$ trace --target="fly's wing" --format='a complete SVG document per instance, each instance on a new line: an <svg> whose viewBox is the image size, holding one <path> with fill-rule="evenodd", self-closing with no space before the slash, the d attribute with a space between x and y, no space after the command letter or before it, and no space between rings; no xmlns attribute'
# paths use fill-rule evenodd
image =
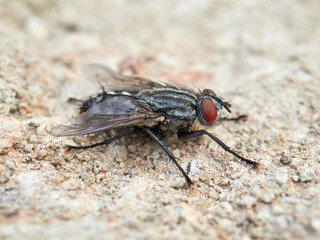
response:
<svg viewBox="0 0 320 240"><path fill-rule="evenodd" d="M103 101L95 105L87 111L81 114L74 119L72 124L68 125L59 125L53 128L50 135L57 136L71 136L88 134L110 129L115 128L137 125L141 126L142 125L150 122L155 124L160 121L159 114L153 112L147 103L143 101L135 99L129 96L114 96Z"/></svg>
<svg viewBox="0 0 320 240"><path fill-rule="evenodd" d="M106 89L114 91L123 91L138 92L144 89L148 88L161 87L165 85L157 83L151 80L139 77L130 77L117 73L113 71L109 68L103 65L99 64L91 64L86 67L85 71L87 76L90 80L99 81L103 84Z"/></svg>

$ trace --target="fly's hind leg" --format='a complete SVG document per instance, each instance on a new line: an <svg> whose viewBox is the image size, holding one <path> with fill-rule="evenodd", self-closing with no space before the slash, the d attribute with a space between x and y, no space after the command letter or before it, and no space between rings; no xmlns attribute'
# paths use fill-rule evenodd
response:
<svg viewBox="0 0 320 240"><path fill-rule="evenodd" d="M69 149L87 149L92 148L103 145L106 145L132 132L133 130L133 128L129 128L125 130L116 135L109 138L101 142L86 146L73 146L67 145Z"/></svg>

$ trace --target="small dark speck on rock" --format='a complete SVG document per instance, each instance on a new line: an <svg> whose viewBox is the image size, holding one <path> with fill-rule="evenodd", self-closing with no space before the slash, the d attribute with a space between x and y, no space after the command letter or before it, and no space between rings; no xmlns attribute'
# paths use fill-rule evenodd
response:
<svg viewBox="0 0 320 240"><path fill-rule="evenodd" d="M31 127L35 127L36 128L40 126L40 123L35 120L32 120L27 124Z"/></svg>
<svg viewBox="0 0 320 240"><path fill-rule="evenodd" d="M283 152L280 159L280 162L284 164L287 164L291 162L291 158L287 156L288 155L284 152Z"/></svg>
<svg viewBox="0 0 320 240"><path fill-rule="evenodd" d="M124 175L128 175L131 176L135 174L136 173L134 168L132 169L131 169L127 170L129 169L125 170Z"/></svg>
<svg viewBox="0 0 320 240"><path fill-rule="evenodd" d="M144 221L146 222L150 222L154 221L155 217L154 215L149 215L145 217Z"/></svg>

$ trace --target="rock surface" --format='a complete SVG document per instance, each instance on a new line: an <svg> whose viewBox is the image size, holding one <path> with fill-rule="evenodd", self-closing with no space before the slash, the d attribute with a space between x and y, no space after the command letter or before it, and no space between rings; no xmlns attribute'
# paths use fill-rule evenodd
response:
<svg viewBox="0 0 320 240"><path fill-rule="evenodd" d="M319 145L320 105L320 14L320 2L316 0L253 1L249 0L227 1L190 0L186 1L162 1L96 0L58 0L12 1L0 0L0 216L0 239L285 239L320 239ZM127 74L135 73L156 80L212 89L233 104L231 118L243 113L250 116L247 121L223 123L209 129L229 146L243 156L261 163L260 171L253 170L224 151L207 138L169 145L183 167L189 167L194 184L191 188L182 187L184 180L179 172L157 146L144 136L137 133L105 146L83 151L69 151L64 145L87 144L103 140L107 135L101 134L85 137L55 138L48 133L54 125L69 122L79 111L67 101L71 98L82 99L100 90L98 83L85 80L82 67L90 63L102 63Z"/></svg>

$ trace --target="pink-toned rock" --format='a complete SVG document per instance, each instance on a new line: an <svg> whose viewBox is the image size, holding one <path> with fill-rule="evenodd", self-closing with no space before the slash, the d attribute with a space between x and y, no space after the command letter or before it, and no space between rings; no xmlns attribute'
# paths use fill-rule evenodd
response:
<svg viewBox="0 0 320 240"><path fill-rule="evenodd" d="M0 154L7 153L11 147L21 139L22 135L22 128L21 121L18 120L12 117L0 117Z"/></svg>

